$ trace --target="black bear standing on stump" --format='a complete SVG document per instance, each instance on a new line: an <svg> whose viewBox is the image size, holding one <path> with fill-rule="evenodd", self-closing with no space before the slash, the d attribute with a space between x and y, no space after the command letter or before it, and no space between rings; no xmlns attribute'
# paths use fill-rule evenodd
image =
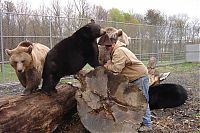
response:
<svg viewBox="0 0 200 133"><path fill-rule="evenodd" d="M42 78L43 76L43 82L42 86L41 91L50 96L52 92L56 92L55 88L58 83L63 76L67 75L71 75L75 74L84 67L87 63L94 68L98 66L99 66L98 55L99 54L96 39L106 33L101 27L93 22L91 22L78 30L71 36L63 40L54 46L48 53L45 61Z"/></svg>

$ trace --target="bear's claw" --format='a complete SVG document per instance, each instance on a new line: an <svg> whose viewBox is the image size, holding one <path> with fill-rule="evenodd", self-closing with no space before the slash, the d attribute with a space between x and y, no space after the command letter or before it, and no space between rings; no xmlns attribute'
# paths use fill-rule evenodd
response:
<svg viewBox="0 0 200 133"><path fill-rule="evenodd" d="M32 92L30 89L25 89L21 95L24 96L30 95Z"/></svg>

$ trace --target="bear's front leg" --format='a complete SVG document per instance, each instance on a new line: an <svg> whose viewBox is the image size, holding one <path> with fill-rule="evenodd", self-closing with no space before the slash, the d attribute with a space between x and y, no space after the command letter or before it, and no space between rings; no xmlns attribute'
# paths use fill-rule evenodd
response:
<svg viewBox="0 0 200 133"><path fill-rule="evenodd" d="M26 76L25 72L20 72L20 73L16 71L17 76L20 82L25 89L26 87Z"/></svg>
<svg viewBox="0 0 200 133"><path fill-rule="evenodd" d="M99 65L100 67L99 56L99 52L98 47L96 43L94 43L93 45L93 49L94 50L90 51L90 53L87 58L87 63L94 68L98 67Z"/></svg>
<svg viewBox="0 0 200 133"><path fill-rule="evenodd" d="M99 67L97 66L101 66L100 65L98 58L94 58L96 57L92 58L89 58L88 60L88 64L94 68Z"/></svg>
<svg viewBox="0 0 200 133"><path fill-rule="evenodd" d="M41 89L42 93L47 94L45 95L51 96L53 94L57 93L56 86L60 80L60 78L55 74L51 74L47 75L44 77L43 78L42 88Z"/></svg>
<svg viewBox="0 0 200 133"><path fill-rule="evenodd" d="M28 95L34 92L36 92L36 90L37 90L41 80L41 74L39 74L39 73L36 69L32 68L34 69L31 69L27 71L25 77L26 75L26 87L23 93L23 95Z"/></svg>

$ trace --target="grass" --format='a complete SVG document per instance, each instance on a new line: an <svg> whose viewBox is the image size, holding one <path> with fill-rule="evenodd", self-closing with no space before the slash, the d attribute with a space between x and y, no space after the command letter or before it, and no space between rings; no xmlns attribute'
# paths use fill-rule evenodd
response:
<svg viewBox="0 0 200 133"><path fill-rule="evenodd" d="M5 73L4 78L5 78L3 81L3 75L2 70L1 68L0 75L0 83L1 83L5 82L3 83L10 82L14 82L18 81L18 79L15 73L15 71L11 66L10 64L5 64L4 67L4 71Z"/></svg>
<svg viewBox="0 0 200 133"><path fill-rule="evenodd" d="M180 71L184 71L182 72L187 71L188 71L193 68L196 67L200 67L200 63L180 63L182 64L169 65L157 67L157 70L162 73L163 72L169 71L171 72Z"/></svg>
<svg viewBox="0 0 200 133"><path fill-rule="evenodd" d="M195 116L193 117L200 118L200 112L199 113L192 115Z"/></svg>
<svg viewBox="0 0 200 133"><path fill-rule="evenodd" d="M10 64L5 64L4 66L5 74L5 78L3 81L2 71L0 71L0 83L16 82L18 82L18 79L16 75L15 71ZM92 68L88 63L83 69L88 71L91 70L92 70ZM61 83L71 82L72 81L68 79L66 80L61 80Z"/></svg>
<svg viewBox="0 0 200 133"><path fill-rule="evenodd" d="M178 71L182 72L180 71L189 71L191 68L196 67L200 67L200 63L181 63L183 64L169 65L157 67L157 70L162 73L163 72L169 71L171 72ZM14 82L18 81L18 79L13 68L9 65L11 64L7 64L3 65L5 66L5 81L3 81L2 76L2 71L0 71L0 83ZM83 69L88 71L92 70L92 67L91 66L87 64ZM66 81L62 81L62 82L66 82ZM69 81L67 81L67 82L71 82Z"/></svg>

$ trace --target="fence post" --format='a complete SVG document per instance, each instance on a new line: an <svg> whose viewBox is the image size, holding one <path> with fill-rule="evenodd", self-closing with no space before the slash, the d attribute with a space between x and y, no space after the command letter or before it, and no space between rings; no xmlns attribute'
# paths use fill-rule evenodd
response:
<svg viewBox="0 0 200 133"><path fill-rule="evenodd" d="M159 48L160 47L159 44L160 42L158 41L160 41L158 37L157 35L156 37L156 43L157 49L156 47L157 54L157 58L156 56L157 61L157 65L159 65L160 61L161 60L162 60L161 54L162 54ZM160 31L157 29L158 28L160 27L156 26L156 31L156 32ZM158 33L156 33L156 35L160 34Z"/></svg>
<svg viewBox="0 0 200 133"><path fill-rule="evenodd" d="M142 25L139 25L139 41L140 39L139 44L139 58L141 61L142 55L142 40L141 27L140 26Z"/></svg>
<svg viewBox="0 0 200 133"><path fill-rule="evenodd" d="M159 65L160 61L161 60L162 60L161 56L162 53L160 52L159 47L159 43L160 42L156 41L157 42L156 46L157 46L156 52L157 50L157 58L156 56L157 61L157 65ZM161 58L161 59L160 59L160 58Z"/></svg>
<svg viewBox="0 0 200 133"><path fill-rule="evenodd" d="M3 38L3 23L2 25L3 21L3 14L2 7L2 3L0 3L1 4L0 7L1 5L0 14L0 29L1 43L0 41L1 45L1 55L2 53L1 58L2 64L1 65L2 77L2 81L5 82L5 66L4 62L5 64L4 57L4 53Z"/></svg>
<svg viewBox="0 0 200 133"><path fill-rule="evenodd" d="M50 44L50 50L53 46L52 41L52 16L49 16L50 22L49 29L50 27L49 32Z"/></svg>

